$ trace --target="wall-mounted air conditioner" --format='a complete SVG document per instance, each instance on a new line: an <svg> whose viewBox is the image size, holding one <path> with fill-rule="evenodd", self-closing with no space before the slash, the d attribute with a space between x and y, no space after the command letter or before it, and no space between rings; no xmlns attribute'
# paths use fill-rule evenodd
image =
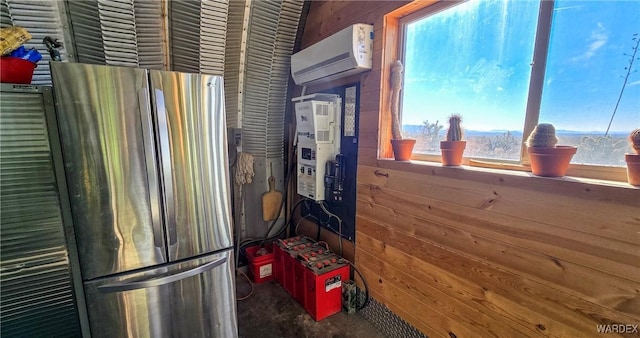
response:
<svg viewBox="0 0 640 338"><path fill-rule="evenodd" d="M296 84L311 84L321 81L327 81L370 70L372 66L373 40L373 26L366 24L355 24L291 56L291 70L293 78Z"/></svg>

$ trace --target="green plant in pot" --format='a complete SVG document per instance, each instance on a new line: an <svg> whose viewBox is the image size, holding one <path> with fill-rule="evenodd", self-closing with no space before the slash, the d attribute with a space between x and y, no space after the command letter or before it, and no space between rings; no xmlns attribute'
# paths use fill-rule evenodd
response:
<svg viewBox="0 0 640 338"><path fill-rule="evenodd" d="M446 141L441 141L440 145L442 156L442 166L457 166L461 165L464 151L466 146L466 141L462 141L462 131L461 124L462 118L459 114L454 114L449 117L449 128L446 137Z"/></svg>
<svg viewBox="0 0 640 338"><path fill-rule="evenodd" d="M564 176L568 168L570 162L577 149L575 146L560 146L556 145L558 141L556 134L555 127L551 124L545 123L541 123L536 126L527 139L526 143L533 174L538 176L551 177L560 177Z"/></svg>
<svg viewBox="0 0 640 338"><path fill-rule="evenodd" d="M640 186L640 128L632 131L629 136L629 140L635 153L629 153L625 154L625 160L627 164L627 173L628 183L635 186Z"/></svg>
<svg viewBox="0 0 640 338"><path fill-rule="evenodd" d="M399 117L399 98L402 87L402 78L403 66L400 60L396 60L391 67L391 74L390 78L391 82L391 107L392 137L391 142L395 160L398 161L406 161L410 160L416 140L414 139L404 139L402 136L401 127Z"/></svg>

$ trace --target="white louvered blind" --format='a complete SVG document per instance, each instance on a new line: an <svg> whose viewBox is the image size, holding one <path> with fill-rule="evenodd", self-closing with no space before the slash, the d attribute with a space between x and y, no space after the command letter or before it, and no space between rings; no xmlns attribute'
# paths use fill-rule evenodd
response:
<svg viewBox="0 0 640 338"><path fill-rule="evenodd" d="M170 3L170 19L171 23L170 40L172 70L187 72L198 72L200 67L199 52L198 43L200 39L200 24L201 20L200 11L200 3L195 1L176 1Z"/></svg>
<svg viewBox="0 0 640 338"><path fill-rule="evenodd" d="M80 63L101 64L106 63L99 17L99 9L96 1L79 1L73 0L67 2L69 17L72 25L73 33L73 37L77 54L76 58Z"/></svg>
<svg viewBox="0 0 640 338"><path fill-rule="evenodd" d="M106 64L111 65L137 67L138 63L136 26L133 0L98 0L98 5L103 44Z"/></svg>
<svg viewBox="0 0 640 338"><path fill-rule="evenodd" d="M248 152L254 155L266 158L268 153L267 136L269 113L268 105L269 101L273 51L275 47L281 8L281 1L254 1L249 21L249 30L246 51L246 76L244 84L244 95L242 111L243 141L243 151Z"/></svg>
<svg viewBox="0 0 640 338"><path fill-rule="evenodd" d="M284 122L286 103L286 93L290 67L289 58L292 52L303 3L302 1L255 1L251 12L247 45L246 77L244 85L244 94L242 113L243 138L244 142L243 150L266 158L284 158Z"/></svg>
<svg viewBox="0 0 640 338"><path fill-rule="evenodd" d="M12 25L11 18L9 12L8 6L6 0L0 0L0 28L8 27Z"/></svg>
<svg viewBox="0 0 640 338"><path fill-rule="evenodd" d="M220 75L224 75L224 70L227 24L229 1L207 1L202 3L202 14L200 32L200 71L204 73Z"/></svg>
<svg viewBox="0 0 640 338"><path fill-rule="evenodd" d="M69 19L72 26L78 61L85 63L100 64L161 69L166 69L164 62L165 56L164 51L162 2L157 0L71 0L67 2Z"/></svg>
<svg viewBox="0 0 640 338"><path fill-rule="evenodd" d="M79 62L87 63L138 67L137 41L134 5L132 0L70 0L68 4L69 18L73 28L73 32L77 53L77 58Z"/></svg>
<svg viewBox="0 0 640 338"><path fill-rule="evenodd" d="M284 123L285 119L287 87L290 71L290 59L294 46L301 12L303 5L303 1L288 1L284 0L282 5L272 62L268 116L267 133L267 158L283 158L284 154L284 146L283 142L284 136Z"/></svg>
<svg viewBox="0 0 640 338"><path fill-rule="evenodd" d="M215 0L217 1L174 1L170 2L169 16L171 21L170 43L171 49L172 69L177 71L192 72L199 72L216 75L224 75L224 70L227 23L229 1Z"/></svg>
<svg viewBox="0 0 640 338"><path fill-rule="evenodd" d="M45 99L42 94L7 91L2 90L0 105L0 164L2 175L0 181L0 258L0 269L2 276L0 283L2 294L0 305L0 337L80 337L80 327L69 267L59 194L52 159L52 152L44 105Z"/></svg>
<svg viewBox="0 0 640 338"><path fill-rule="evenodd" d="M139 67L160 70L167 69L165 65L165 59L163 43L163 30L164 28L162 20L162 3L157 0L135 0L134 5Z"/></svg>

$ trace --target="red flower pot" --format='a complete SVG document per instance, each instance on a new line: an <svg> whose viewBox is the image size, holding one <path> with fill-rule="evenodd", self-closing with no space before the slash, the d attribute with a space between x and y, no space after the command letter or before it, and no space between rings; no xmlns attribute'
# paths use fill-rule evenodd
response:
<svg viewBox="0 0 640 338"><path fill-rule="evenodd" d="M392 139L391 142L394 155L396 161L410 161L411 157L416 140L414 139Z"/></svg>
<svg viewBox="0 0 640 338"><path fill-rule="evenodd" d="M440 145L442 156L442 166L460 166L462 162L463 155L466 145L466 141L441 141Z"/></svg>
<svg viewBox="0 0 640 338"><path fill-rule="evenodd" d="M625 160L627 163L627 173L628 183L635 186L640 186L640 154L625 154Z"/></svg>
<svg viewBox="0 0 640 338"><path fill-rule="evenodd" d="M573 156L577 152L577 147L573 146L557 146L555 147L528 147L529 159L530 159L532 171L534 175L548 177L560 177L564 176L568 168L570 162Z"/></svg>

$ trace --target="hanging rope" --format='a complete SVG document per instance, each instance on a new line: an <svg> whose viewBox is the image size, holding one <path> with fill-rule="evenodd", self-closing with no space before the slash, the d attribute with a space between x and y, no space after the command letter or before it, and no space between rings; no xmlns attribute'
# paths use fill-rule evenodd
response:
<svg viewBox="0 0 640 338"><path fill-rule="evenodd" d="M252 178L255 174L253 167L255 161L254 156L247 153L243 153L239 153L235 170L234 179L236 185L241 186L252 182Z"/></svg>

